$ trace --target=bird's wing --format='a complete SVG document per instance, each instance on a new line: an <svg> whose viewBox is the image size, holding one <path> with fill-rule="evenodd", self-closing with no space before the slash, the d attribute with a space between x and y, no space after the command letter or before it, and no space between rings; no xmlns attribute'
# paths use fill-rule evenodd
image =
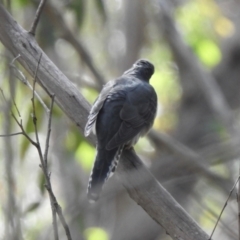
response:
<svg viewBox="0 0 240 240"><path fill-rule="evenodd" d="M143 95L140 101L135 101L135 99L139 99L139 95L132 101L126 101L123 106L120 112L120 118L123 120L118 131L108 143L106 148L109 150L122 145L126 144L131 141L136 137L145 134L149 130L153 123L156 114L157 102L157 98L154 90L150 95L145 96Z"/></svg>
<svg viewBox="0 0 240 240"><path fill-rule="evenodd" d="M101 92L100 94L95 101L90 111L88 118L88 120L85 127L84 134L87 137L90 133L92 129L95 124L98 114L102 107L108 95L112 88L115 83L115 81L109 81L104 87Z"/></svg>
<svg viewBox="0 0 240 240"><path fill-rule="evenodd" d="M102 107L104 100L103 102L103 98L101 102L100 97L99 95L98 97L95 101L90 111L87 122L85 127L84 132L85 137L87 137L90 133L92 129L93 125L94 126L98 113Z"/></svg>

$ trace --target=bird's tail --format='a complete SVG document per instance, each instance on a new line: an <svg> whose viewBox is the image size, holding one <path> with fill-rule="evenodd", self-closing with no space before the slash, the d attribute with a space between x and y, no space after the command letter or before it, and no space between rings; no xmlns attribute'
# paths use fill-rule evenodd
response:
<svg viewBox="0 0 240 240"><path fill-rule="evenodd" d="M123 147L120 147L109 151L105 150L98 150L94 165L89 179L88 188L87 193L89 201L94 202L98 200L104 184L113 174L117 167L118 162L120 158Z"/></svg>

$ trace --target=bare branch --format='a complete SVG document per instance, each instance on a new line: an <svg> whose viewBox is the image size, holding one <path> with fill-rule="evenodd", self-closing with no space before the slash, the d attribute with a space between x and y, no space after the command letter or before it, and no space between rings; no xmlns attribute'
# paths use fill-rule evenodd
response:
<svg viewBox="0 0 240 240"><path fill-rule="evenodd" d="M179 68L181 72L187 72L188 75L191 75L192 84L186 83L190 85L197 83L200 88L213 111L220 120L230 134L234 139L237 139L236 128L239 130L236 126L231 109L230 109L222 92L219 86L216 82L212 75L207 72L202 66L186 44L183 39L179 32L178 32L171 14L170 6L171 2L164 0L157 0L159 7L159 11L157 16L159 24L160 31L164 31L164 35L173 53Z"/></svg>
<svg viewBox="0 0 240 240"><path fill-rule="evenodd" d="M240 177L240 175L239 175L232 188L231 191L230 191L226 201L221 211L216 223L210 236L209 240L211 240L212 237L218 224L225 209L227 205L232 193L234 190L236 186L239 181Z"/></svg>
<svg viewBox="0 0 240 240"><path fill-rule="evenodd" d="M202 199L202 198L199 193L195 193L193 197L194 198L196 202L199 206L201 208L200 211L205 211L209 213L212 217L209 217L209 219L210 221L216 224L216 221L214 220L218 219L219 215L220 214L216 214L216 210L214 210L205 202L200 200ZM237 239L237 235L236 232L231 229L231 225L230 225L222 220L218 222L222 230L225 234L229 235L229 238L232 239Z"/></svg>
<svg viewBox="0 0 240 240"><path fill-rule="evenodd" d="M50 195L52 210L53 222L54 232L54 236L56 240L59 239L58 232L58 228L56 214L58 211L56 205L58 206L57 200L56 199L52 191L51 185L46 185L46 187L49 193L52 193L48 195ZM48 127L46 140L45 145L45 150L43 159L45 164L46 169L48 169L48 160L47 162L48 156L49 143L51 131L51 125L52 113L54 102L54 96L52 96L51 98L52 102L51 100L50 112L48 118ZM49 181L50 183L50 174L48 174ZM71 236L70 238L67 239L71 239ZM48 170L47 171L48 173Z"/></svg>
<svg viewBox="0 0 240 240"><path fill-rule="evenodd" d="M22 132L18 132L16 133L6 134L0 135L0 137L10 137L18 135L23 135L23 133Z"/></svg>
<svg viewBox="0 0 240 240"><path fill-rule="evenodd" d="M51 197L50 197L52 201L52 203L56 211L61 222L63 226L68 240L72 240L69 228L63 215L62 210L56 199L56 198L51 189L46 186L47 190L48 190L49 194Z"/></svg>
<svg viewBox="0 0 240 240"><path fill-rule="evenodd" d="M14 71L18 73L19 75L16 74L16 76L21 82L29 87L32 92L33 90L33 88L29 82L26 77L14 64L15 61L20 57L21 57L20 54L18 56L14 58L10 64L10 67L15 70ZM37 92L34 89L34 93L36 97L43 107L47 113L48 114L49 114L49 110L48 108Z"/></svg>
<svg viewBox="0 0 240 240"><path fill-rule="evenodd" d="M18 202L15 193L15 189L17 181L16 182L14 171L15 171L16 163L14 160L14 147L11 139L7 138L2 142L3 146L3 151L2 155L5 168L4 170L6 174L6 200L3 202L4 206L4 216L5 220L4 233L4 238L9 239L14 239L18 240L22 239L21 227L20 216L20 211L18 207ZM7 136L14 135L10 134L12 122L9 118L9 113L11 110L12 106L11 102L11 98L6 99L3 94L4 102L5 100L3 123L2 128L5 134L3 135ZM12 71L9 71L9 81L10 89L15 87L13 85L13 75ZM7 60L9 60L9 55L7 54ZM14 91L11 91L11 94L14 95Z"/></svg>
<svg viewBox="0 0 240 240"><path fill-rule="evenodd" d="M49 1L46 5L45 10L46 10L46 14L48 14L54 25L59 29L62 34L64 39L70 43L76 51L81 59L84 61L94 76L95 76L96 82L98 85L98 90L101 90L102 86L107 82L104 79L104 78L100 72L95 65L92 58L90 54L87 50L83 43L79 38L77 39L67 26L63 18L61 13L54 7L52 5Z"/></svg>
<svg viewBox="0 0 240 240"><path fill-rule="evenodd" d="M161 146L165 148L175 155L183 161L189 166L191 167L191 171L194 175L194 173L199 173L206 177L206 179L213 181L218 187L221 186L224 190L225 192L228 191L232 183L224 178L215 173L211 171L203 164L205 160L199 155L188 147L169 136L163 133L157 133L156 131L152 130L149 133L150 140L159 148L159 146Z"/></svg>
<svg viewBox="0 0 240 240"><path fill-rule="evenodd" d="M51 130L51 120L54 101L54 96L51 96L52 102L51 101L51 106L49 114L48 127L48 131L46 140L44 158L42 152L38 135L37 121L36 114L34 92L35 94L35 88L38 70L42 56L42 54L41 53L38 61L36 70L34 74L34 80L32 93L32 97L33 115L32 113L34 127L35 131L36 141L35 143L28 135L25 131L22 124L22 120L19 121L16 117L12 111L11 113L12 117L21 129L23 131L20 134L24 135L33 145L37 148L40 159L41 165L40 165L42 169L47 183L46 185L46 189L47 189L49 193L52 210L53 222L54 234L55 240L59 240L56 214L60 215L59 216L59 218L65 230L68 240L72 240L69 228L62 213L61 207L60 207L52 190L50 179L50 174L48 173L47 156L49 147L49 143ZM4 94L1 88L0 89L0 90L5 101L6 101L5 95ZM20 113L15 102L14 103L14 104L20 117Z"/></svg>
<svg viewBox="0 0 240 240"><path fill-rule="evenodd" d="M57 240L59 239L58 229L57 220L57 216L56 211L54 206L52 206L54 209L54 211L52 211L53 224L54 232L54 239Z"/></svg>
<svg viewBox="0 0 240 240"><path fill-rule="evenodd" d="M45 145L45 149L44 156L43 156L38 136L36 112L35 108L34 99L35 84L36 84L37 75L42 57L42 53L41 53L34 76L33 91L32 101L33 107L33 121L35 129L35 133L38 147L37 147L39 154L43 171L47 182L46 187L49 193L51 203L53 220L54 234L55 240L59 240L56 213L58 214L61 222L65 230L68 240L72 240L71 236L68 225L67 225L64 217L62 213L60 205L59 205L55 196L52 190L51 182L50 179L50 175L48 172L48 163L47 159L48 155L49 143L51 131L51 125L52 113L54 102L54 95L50 96L52 100L49 114L48 123L48 129L46 141Z"/></svg>
<svg viewBox="0 0 240 240"><path fill-rule="evenodd" d="M51 125L52 113L54 102L54 95L50 98L52 99L50 108L50 112L48 120L48 129L46 141L45 145L44 160L46 166L48 164L47 159L48 159L47 157L48 155L49 143L51 131Z"/></svg>
<svg viewBox="0 0 240 240"><path fill-rule="evenodd" d="M37 75L39 67L42 57L42 53L41 53L38 61L36 70L34 76L33 86L32 97L33 117L33 121L35 132L37 147L40 159L43 172L47 183L45 186L49 193L51 192L51 194L49 194L50 198L51 208L52 212L53 224L54 234L54 238L55 240L59 240L59 236L58 231L56 213L55 202L57 202L52 190L50 178L50 174L48 173L48 169L47 158L49 141L50 137L51 121L53 105L54 102L52 98L52 102L49 117L48 131L46 141L47 150L46 148L44 156L43 155L40 144L38 134L37 121L35 105L35 97L34 99L35 93L34 95L35 90Z"/></svg>
<svg viewBox="0 0 240 240"><path fill-rule="evenodd" d="M35 146L36 146L36 142L33 141L28 135L25 131L22 124L22 120L20 118L20 121L17 119L15 115L12 111L11 109L11 115L15 121L22 131L22 135L24 135L31 143L32 144ZM3 90L0 88L0 91L6 103L7 103L7 101L4 94ZM16 105L15 105L17 109L18 109ZM18 110L17 110L18 112L20 111Z"/></svg>
<svg viewBox="0 0 240 240"><path fill-rule="evenodd" d="M46 0L41 0L40 4L39 5L36 13L35 18L30 29L29 33L31 33L34 37L36 30L40 17L41 14L45 3L46 3Z"/></svg>
<svg viewBox="0 0 240 240"><path fill-rule="evenodd" d="M238 236L240 240L240 187L238 183L238 189L236 194L237 198L238 210ZM239 168L239 176L237 180L239 184L240 174L240 165Z"/></svg>
<svg viewBox="0 0 240 240"><path fill-rule="evenodd" d="M35 104L35 100L34 96L36 82L37 74L39 67L40 62L42 57L42 55L41 53L37 64L36 70L34 74L33 88L32 95L32 100L31 98L33 110L32 116L35 132L36 142L38 146L38 149L42 150L41 149L41 148L38 135L37 122L36 113ZM43 159L42 153L43 152L39 151L40 157L40 159ZM44 168L44 165L43 166Z"/></svg>

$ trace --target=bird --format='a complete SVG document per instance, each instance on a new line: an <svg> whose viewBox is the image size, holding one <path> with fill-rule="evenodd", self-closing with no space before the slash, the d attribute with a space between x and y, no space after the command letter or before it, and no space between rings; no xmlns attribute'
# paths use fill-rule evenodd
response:
<svg viewBox="0 0 240 240"><path fill-rule="evenodd" d="M96 147L96 155L95 160L89 179L87 191L87 196L90 202L96 202L99 198L104 184L115 171L124 148L130 148L134 146L140 137L145 135L151 128L155 119L157 110L157 95L154 89L149 83L149 81L154 72L154 65L146 59L140 59L135 62L131 68L123 73L122 76L110 81L103 86L102 90L92 106L88 118L85 128L84 134L87 138L92 131L96 136L97 140Z"/></svg>

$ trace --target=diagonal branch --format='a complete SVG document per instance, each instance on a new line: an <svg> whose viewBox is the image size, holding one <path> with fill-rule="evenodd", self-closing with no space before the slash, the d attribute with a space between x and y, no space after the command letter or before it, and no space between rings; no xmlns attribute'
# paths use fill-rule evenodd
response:
<svg viewBox="0 0 240 240"><path fill-rule="evenodd" d="M17 59L21 57L19 54L18 56L14 58L10 64L11 69L13 69L16 77L17 78L24 84L28 86L32 91L33 89L31 85L24 74L14 65L14 63ZM39 95L35 90L34 93L36 97L43 107L45 109L46 113L50 114L49 113L49 111L50 111Z"/></svg>
<svg viewBox="0 0 240 240"><path fill-rule="evenodd" d="M37 63L37 67L34 74L34 80L33 85L32 96L33 118L33 122L35 130L36 142L37 143L36 147L38 151L40 159L42 169L46 180L46 184L45 186L49 194L50 198L52 212L53 224L54 234L54 238L55 240L59 240L58 228L57 221L57 213L63 226L64 227L67 238L67 239L71 240L72 238L70 233L69 228L62 213L61 208L53 192L50 177L51 177L51 173L49 173L48 166L48 162L47 158L48 158L49 143L51 131L52 114L55 96L54 95L50 95L51 99L51 104L50 111L48 117L48 128L46 140L45 145L45 149L44 154L42 151L38 135L37 121L35 105L35 93L34 95L38 70L42 57L42 53L40 53L40 55L39 59Z"/></svg>
<svg viewBox="0 0 240 240"><path fill-rule="evenodd" d="M46 2L46 0L41 0L41 1L38 7L35 17L29 32L30 33L34 36L35 36L36 29L40 18L40 16L43 10L43 8Z"/></svg>
<svg viewBox="0 0 240 240"><path fill-rule="evenodd" d="M50 16L49 17L54 25L60 32L65 40L69 42L76 51L81 59L83 59L83 60L92 73L96 80L97 85L99 92L105 83L104 77L103 76L97 68L91 56L87 50L83 43L79 38L78 36L78 40L68 27L65 22L63 18L61 13L49 2L46 5L45 10L46 14Z"/></svg>
<svg viewBox="0 0 240 240"><path fill-rule="evenodd" d="M191 167L191 172L192 174L199 173L204 176L206 177L206 179L210 180L218 187L220 186L225 192L229 192L228 191L231 186L232 182L227 180L219 175L209 170L203 163L204 163L204 159L199 155L188 147L169 136L165 134L161 133L157 133L156 131L152 130L149 133L150 140L159 148L159 146L163 147L170 151L173 155L174 154L184 162L190 167Z"/></svg>
<svg viewBox="0 0 240 240"><path fill-rule="evenodd" d="M229 193L229 194L226 201L225 202L223 207L217 219L217 221L211 233L210 238L211 239L214 233L219 222L224 211L227 206L229 200L233 192L236 187L237 183L238 184L240 177L239 175L238 177Z"/></svg>
<svg viewBox="0 0 240 240"><path fill-rule="evenodd" d="M188 75L191 75L191 85L197 84L200 88L205 97L209 104L212 110L226 128L232 138L238 139L238 135L237 133L238 129L235 125L235 123L232 112L219 86L216 82L212 75L205 70L186 44L183 39L181 35L178 31L172 16L171 13L171 7L169 1L163 0L157 0L159 7L159 11L156 17L159 23L159 27L160 31L164 33L165 39L173 53L177 64L181 72L187 72ZM189 82L186 84L190 85Z"/></svg>
<svg viewBox="0 0 240 240"><path fill-rule="evenodd" d="M144 209L156 222L162 226L173 239L178 240L182 239L189 240L206 240L210 238L172 197L157 181L144 166L133 150L125 150L121 159L117 173L122 183L127 190L132 199ZM37 80L40 85L48 92L55 94L56 102L70 119L78 126L81 132L83 131L90 108L89 104L78 91L75 87L61 72L42 51L36 42L34 38L18 25L4 8L0 4L0 40L6 48L10 50L15 57L20 53L21 57L18 60L29 72L33 77L38 61L37 57L42 53L42 59L39 65ZM89 140L93 145L95 142L95 138L91 135ZM134 169L134 175L132 173Z"/></svg>

